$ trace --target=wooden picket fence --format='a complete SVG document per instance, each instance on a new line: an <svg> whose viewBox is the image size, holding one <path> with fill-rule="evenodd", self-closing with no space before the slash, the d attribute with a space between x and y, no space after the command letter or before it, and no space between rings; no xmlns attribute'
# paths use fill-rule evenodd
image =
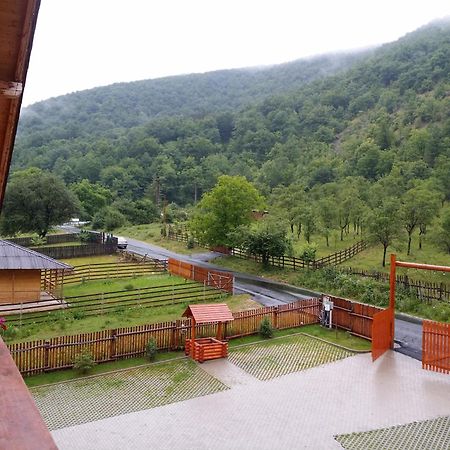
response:
<svg viewBox="0 0 450 450"><path fill-rule="evenodd" d="M396 286L407 290L418 298L423 301L431 301L435 300L447 302L450 302L450 285L443 283L437 283L411 279L408 275L400 274L396 276ZM359 269L355 269L350 267L341 269L344 273L375 279L374 280L382 282L389 282L389 274L387 273L375 271L367 271Z"/></svg>
<svg viewBox="0 0 450 450"><path fill-rule="evenodd" d="M18 368L22 374L28 375L73 367L74 357L84 351L90 352L97 363L142 356L145 352L145 347L150 339L155 339L158 349L162 351L183 349L186 338L190 338L191 328L191 319L182 319L174 321L106 330L69 336L60 336L49 339L18 343L7 345ZM321 303L320 299L314 298L280 306L266 307L233 313L234 321L228 323L224 328L224 337L230 339L258 333L260 324L264 317L268 317L276 329L283 329L317 323ZM217 323L196 325L196 337L202 337L215 336L217 332Z"/></svg>
<svg viewBox="0 0 450 450"><path fill-rule="evenodd" d="M443 323L424 320L423 323L422 348L422 365L423 369L449 374L450 374L450 323Z"/></svg>

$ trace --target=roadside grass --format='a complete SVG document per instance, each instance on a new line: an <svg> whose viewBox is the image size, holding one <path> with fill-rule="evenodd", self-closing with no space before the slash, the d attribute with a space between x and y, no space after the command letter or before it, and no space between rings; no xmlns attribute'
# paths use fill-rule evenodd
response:
<svg viewBox="0 0 450 450"><path fill-rule="evenodd" d="M292 328L284 330L275 330L274 337L281 337L290 335L301 332L311 336L318 337L328 342L334 343L356 351L370 351L371 342L351 335L347 332L340 330L330 330L317 325L307 325L300 327ZM55 383L75 379L82 379L87 375L80 375L72 369L63 370L29 376L25 376L24 380L28 387L32 387L47 384ZM113 371L150 364L148 360L143 358L134 358L99 364L90 371L89 375L96 375ZM258 335L253 335L229 340L229 348L232 349L237 346L244 344L248 344L262 342L269 342ZM184 357L184 351L173 351L169 352L158 352L155 363L181 357ZM272 342L276 345L276 340Z"/></svg>
<svg viewBox="0 0 450 450"><path fill-rule="evenodd" d="M163 237L161 234L161 223L152 223L150 224L145 224L122 227L114 230L114 235L117 235L127 237L154 244L162 247L168 250L182 254L191 254L197 252L207 251L208 249L201 247L195 245L193 249L188 249L186 243L168 239Z"/></svg>
<svg viewBox="0 0 450 450"><path fill-rule="evenodd" d="M253 274L307 289L353 299L357 301L382 307L387 307L389 296L389 284L376 281L372 279L339 273L338 268L330 267L318 270L309 270L305 269L296 271L271 267L265 268L253 261L240 259L233 257L221 257L214 260L214 264L236 271ZM444 322L450 322L450 303L435 301L428 302L422 301L404 289L397 289L396 302L396 310L419 317Z"/></svg>
<svg viewBox="0 0 450 450"><path fill-rule="evenodd" d="M407 247L404 243L396 241L393 246L388 248L386 259L386 267L382 267L383 248L381 244L372 246L342 264L342 267L350 267L370 271L376 271L389 273L390 267L389 261L391 253L395 253L397 260L437 265L443 265L450 266L450 254L445 254L432 243L425 241L420 251L417 247L417 245L413 245L411 249L411 254L407 256ZM412 279L433 282L441 282L450 284L450 273L429 271L413 269L397 268L397 273L402 274L406 274ZM417 244L416 239L412 243Z"/></svg>
<svg viewBox="0 0 450 450"><path fill-rule="evenodd" d="M171 321L180 319L189 304L194 303L187 298L183 303L171 304L169 300L165 306L148 307L136 305L118 308L111 312L90 316L83 316L82 311L78 310L74 313L69 309L56 311L48 315L48 319L43 323L18 326L12 326L3 334L3 338L6 343L13 343L29 341L54 337L86 333L110 329ZM208 303L224 303L229 304L232 311L238 311L249 308L249 294L233 296L223 294L213 299L207 299ZM203 301L200 299L196 299L195 304Z"/></svg>

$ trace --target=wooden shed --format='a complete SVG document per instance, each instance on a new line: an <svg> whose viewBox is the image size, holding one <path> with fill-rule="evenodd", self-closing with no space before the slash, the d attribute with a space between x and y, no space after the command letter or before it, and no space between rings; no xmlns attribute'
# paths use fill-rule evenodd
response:
<svg viewBox="0 0 450 450"><path fill-rule="evenodd" d="M207 360L228 357L228 342L223 340L223 324L230 321L234 320L232 313L226 304L206 304L201 305L190 305L183 314L183 316L191 318L191 339L186 339L185 354L190 356L196 361L203 362ZM213 323L218 323L216 337L201 338L195 339L197 324L210 324Z"/></svg>
<svg viewBox="0 0 450 450"><path fill-rule="evenodd" d="M47 256L4 240L0 240L0 304L18 303L32 301L37 301L54 297L61 297L64 273L72 270L72 267L66 264L55 260Z"/></svg>

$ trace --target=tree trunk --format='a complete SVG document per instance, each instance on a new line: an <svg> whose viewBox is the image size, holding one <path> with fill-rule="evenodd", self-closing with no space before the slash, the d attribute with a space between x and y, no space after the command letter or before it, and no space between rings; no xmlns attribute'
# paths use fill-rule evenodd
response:
<svg viewBox="0 0 450 450"><path fill-rule="evenodd" d="M343 241L343 236L344 228L341 227L341 233L340 240Z"/></svg>
<svg viewBox="0 0 450 450"><path fill-rule="evenodd" d="M422 248L422 234L419 234L419 250L423 249Z"/></svg>
<svg viewBox="0 0 450 450"><path fill-rule="evenodd" d="M326 239L326 244L328 248L329 246L329 238L327 234Z"/></svg>
<svg viewBox="0 0 450 450"><path fill-rule="evenodd" d="M293 235L294 231L294 225L292 222L290 225L291 232Z"/></svg>
<svg viewBox="0 0 450 450"><path fill-rule="evenodd" d="M409 234L408 237L408 242L407 255L410 255L411 242L412 238L411 234Z"/></svg>
<svg viewBox="0 0 450 450"><path fill-rule="evenodd" d="M385 267L386 263L386 256L387 248L388 246L383 244L384 249L383 253L383 257L382 266Z"/></svg>

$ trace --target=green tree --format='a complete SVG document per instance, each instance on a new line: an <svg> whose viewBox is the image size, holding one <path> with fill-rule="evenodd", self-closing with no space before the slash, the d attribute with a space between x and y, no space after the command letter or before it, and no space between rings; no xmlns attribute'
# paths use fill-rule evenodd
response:
<svg viewBox="0 0 450 450"><path fill-rule="evenodd" d="M70 186L70 188L77 196L81 204L84 215L83 219L92 219L96 212L109 204L112 199L112 194L110 190L99 184L93 183L86 179L83 180Z"/></svg>
<svg viewBox="0 0 450 450"><path fill-rule="evenodd" d="M368 238L373 242L380 242L383 246L383 255L382 266L385 267L387 247L392 244L394 239L399 235L401 224L398 212L398 204L396 200L389 198L384 200L380 206L369 212L367 219L367 224Z"/></svg>
<svg viewBox="0 0 450 450"><path fill-rule="evenodd" d="M11 178L6 193L3 209L1 224L2 234L13 235L19 232L35 232L41 237L45 237L52 226L58 225L68 220L79 211L80 206L76 197L66 186L63 181L53 174L33 168L25 171L16 172Z"/></svg>
<svg viewBox="0 0 450 450"><path fill-rule="evenodd" d="M421 238L426 232L427 225L430 224L437 213L439 206L439 199L438 195L428 190L421 187L417 187L406 192L403 197L401 210L401 218L403 226L407 232L408 236L408 241L407 254L410 255L412 236L414 230L418 227L420 227L420 248L421 246Z"/></svg>
<svg viewBox="0 0 450 450"><path fill-rule="evenodd" d="M251 254L257 255L261 256L263 266L268 266L270 257L280 257L286 254L290 245L290 241L287 239L285 227L280 227L269 224L265 224L254 230L250 230L245 234L243 233L242 245L241 246Z"/></svg>
<svg viewBox="0 0 450 450"><path fill-rule="evenodd" d="M106 231L112 231L116 228L118 228L127 224L127 218L123 214L113 207L109 206L102 209L93 217L92 224L93 228Z"/></svg>
<svg viewBox="0 0 450 450"><path fill-rule="evenodd" d="M433 238L436 243L445 251L450 254L450 209L446 209L443 213L441 218L433 234Z"/></svg>
<svg viewBox="0 0 450 450"><path fill-rule="evenodd" d="M229 240L227 235L241 225L249 225L252 219L251 216L252 210L261 207L263 203L263 199L254 186L243 177L222 175L219 179L215 187L208 193L204 194L201 200L194 211L194 215L190 222L190 229L200 242L212 245L229 245Z"/></svg>

